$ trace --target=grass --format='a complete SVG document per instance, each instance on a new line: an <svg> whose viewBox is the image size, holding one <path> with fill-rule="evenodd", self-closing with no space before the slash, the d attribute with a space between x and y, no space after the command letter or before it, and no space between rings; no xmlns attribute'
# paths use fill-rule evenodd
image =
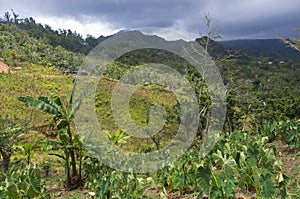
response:
<svg viewBox="0 0 300 199"><path fill-rule="evenodd" d="M49 95L53 92L59 93L64 100L68 99L71 92L72 86L73 77L67 76L50 76L47 74L42 74L37 70L39 72L35 72L28 74L18 70L18 73L12 74L0 74L0 96L1 100L0 109L0 115L8 115L12 118L25 125L37 126L49 123L49 116L34 108L27 107L22 103L17 100L17 97L29 95L30 96L37 97L43 95Z"/></svg>
<svg viewBox="0 0 300 199"><path fill-rule="evenodd" d="M178 122L176 119L178 112L174 111L174 107L176 106L176 98L174 94L167 90L152 88L154 87L140 87L135 91L131 97L129 105L130 112L132 120L137 124L141 126L146 126L147 111L152 105L158 104L164 107L168 113L168 117L161 135L162 142L166 142L172 138L174 134L178 129ZM99 122L101 122L102 128L111 132L115 132L118 127L114 120L112 111L111 106L111 99L114 87L117 82L112 80L108 78L102 78L99 82L96 93L96 100L95 109ZM126 146L122 148L131 151L146 150L148 149L142 146L147 144L149 148L149 143L152 143L151 139L140 139L138 140L131 138ZM120 96L119 99L121 99L124 97L122 93L115 94ZM136 143L140 143L140 146L137 146ZM150 147L154 147L153 143Z"/></svg>

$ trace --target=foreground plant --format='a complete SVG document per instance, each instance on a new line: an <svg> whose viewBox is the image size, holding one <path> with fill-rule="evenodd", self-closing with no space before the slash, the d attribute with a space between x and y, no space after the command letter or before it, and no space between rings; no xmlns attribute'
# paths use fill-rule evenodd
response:
<svg viewBox="0 0 300 199"><path fill-rule="evenodd" d="M155 179L157 184L159 184L169 192L179 191L182 194L193 194L200 198L204 196L211 198L236 198L250 196L257 198L273 198L279 195L283 198L290 196L287 189L289 182L289 177L282 173L281 162L276 159L275 152L272 148L266 148L265 144L268 139L267 137L261 137L257 135L253 136L250 133L246 134L240 131L236 131L230 134L222 135L215 147L205 158L199 158L199 153L195 147L188 152L177 162L165 168L158 171Z"/></svg>
<svg viewBox="0 0 300 199"><path fill-rule="evenodd" d="M0 198L20 199L23 198L37 198L46 199L50 198L49 194L46 189L44 183L41 178L40 170L38 166L33 164L25 164L16 170L13 166L8 172L1 175L0 190Z"/></svg>
<svg viewBox="0 0 300 199"><path fill-rule="evenodd" d="M79 187L83 185L81 173L81 169L82 151L83 151L81 142L79 138L79 135L72 132L72 126L74 117L81 104L81 96L77 100L73 100L74 91L72 93L68 103L64 104L61 98L56 94L52 94L52 97L45 96L41 96L37 98L34 98L30 96L24 96L18 97L18 100L28 105L32 106L41 110L44 112L53 116L52 118L51 125L53 125L53 129L59 134L59 141L49 141L43 142L51 146L51 150L62 150L64 153L64 155L56 154L51 154L57 156L61 158L65 161L65 167L67 176L66 181L66 188L71 190ZM77 158L79 161L79 165L77 168Z"/></svg>
<svg viewBox="0 0 300 199"><path fill-rule="evenodd" d="M11 157L14 151L14 146L18 139L23 133L25 129L21 126L16 124L11 121L6 117L0 117L0 155L2 158L2 163L3 171L6 172L9 170Z"/></svg>

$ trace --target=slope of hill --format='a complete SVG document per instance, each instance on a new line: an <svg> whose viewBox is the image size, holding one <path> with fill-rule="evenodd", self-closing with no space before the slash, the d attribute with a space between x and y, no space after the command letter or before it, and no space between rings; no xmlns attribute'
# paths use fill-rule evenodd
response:
<svg viewBox="0 0 300 199"><path fill-rule="evenodd" d="M65 30L54 30L48 25L43 25L39 23L36 23L34 19L30 17L31 18L19 19L17 20L11 19L8 21L0 21L1 23L12 24L16 26L20 29L26 31L29 36L43 42L43 43L51 45L55 47L61 46L69 51L82 53L87 54L105 38L102 36L98 38L88 35L87 38L84 38L79 34L75 31L69 30L71 29Z"/></svg>
<svg viewBox="0 0 300 199"><path fill-rule="evenodd" d="M255 39L251 40L237 40L221 41L220 43L228 47L235 49L239 49L243 51L245 53L251 56L268 56L275 57L273 56L283 59L291 59L300 60L300 53L295 50L291 48L288 48L281 40L277 39Z"/></svg>
<svg viewBox="0 0 300 199"><path fill-rule="evenodd" d="M63 70L67 70L68 69L72 70L81 64L82 54L78 53L71 52L67 50L61 46L53 46L46 43L41 40L31 37L27 31L21 29L16 25L12 23L0 23L0 50L0 59L5 63L10 66L21 66L31 64L36 64L47 67L48 66L54 66Z"/></svg>

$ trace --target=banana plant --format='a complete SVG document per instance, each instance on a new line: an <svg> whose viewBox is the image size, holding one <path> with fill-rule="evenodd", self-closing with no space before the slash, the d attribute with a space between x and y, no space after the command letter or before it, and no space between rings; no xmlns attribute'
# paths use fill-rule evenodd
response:
<svg viewBox="0 0 300 199"><path fill-rule="evenodd" d="M12 155L14 151L14 145L17 139L23 134L24 130L24 128L15 124L9 120L5 117L0 117L0 156L2 156L2 163L3 171L6 172L9 170L11 154Z"/></svg>
<svg viewBox="0 0 300 199"><path fill-rule="evenodd" d="M45 96L41 96L37 98L34 98L30 96L22 96L18 97L18 100L28 105L39 109L48 114L52 115L52 119L51 123L54 127L53 129L59 132L60 140L59 146L61 145L66 154L65 158L67 171L67 177L66 181L68 185L71 185L71 179L73 178L78 179L77 183L80 187L82 182L78 182L81 177L79 177L76 165L76 156L77 148L74 142L75 133L72 133L72 127L74 117L76 113L79 109L82 101L83 96L85 95L88 88L88 86L80 95L77 99L73 99L75 88L73 90L68 103L64 104L62 99L55 93L52 93L51 97ZM76 86L76 82L74 82L74 87ZM70 169L68 168L70 164ZM74 185L71 186L74 187Z"/></svg>

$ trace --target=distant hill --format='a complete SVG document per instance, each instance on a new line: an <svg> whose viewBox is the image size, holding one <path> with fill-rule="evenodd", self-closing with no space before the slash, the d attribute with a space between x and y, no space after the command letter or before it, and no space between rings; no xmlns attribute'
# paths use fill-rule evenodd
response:
<svg viewBox="0 0 300 199"><path fill-rule="evenodd" d="M31 64L35 64L47 67L54 66L60 69L65 70L73 70L82 64L83 54L79 53L72 52L67 50L60 45L56 46L49 44L43 39L38 39L30 35L28 31L20 28L16 25L12 23L0 23L0 61L2 61L9 66L21 66Z"/></svg>
<svg viewBox="0 0 300 199"><path fill-rule="evenodd" d="M277 57L283 59L293 59L300 60L300 53L293 49L286 46L281 40L277 39L255 39L251 40L237 40L221 41L220 43L224 45L233 49L239 50L243 50L242 51L250 56L266 56Z"/></svg>
<svg viewBox="0 0 300 199"><path fill-rule="evenodd" d="M220 43L213 40L209 40L209 44L208 51L211 57L212 56L214 58L222 58L226 56L229 56L229 48ZM195 41L199 43L204 49L205 47L205 42L207 39L207 37L204 37L200 38L196 38L196 40Z"/></svg>

